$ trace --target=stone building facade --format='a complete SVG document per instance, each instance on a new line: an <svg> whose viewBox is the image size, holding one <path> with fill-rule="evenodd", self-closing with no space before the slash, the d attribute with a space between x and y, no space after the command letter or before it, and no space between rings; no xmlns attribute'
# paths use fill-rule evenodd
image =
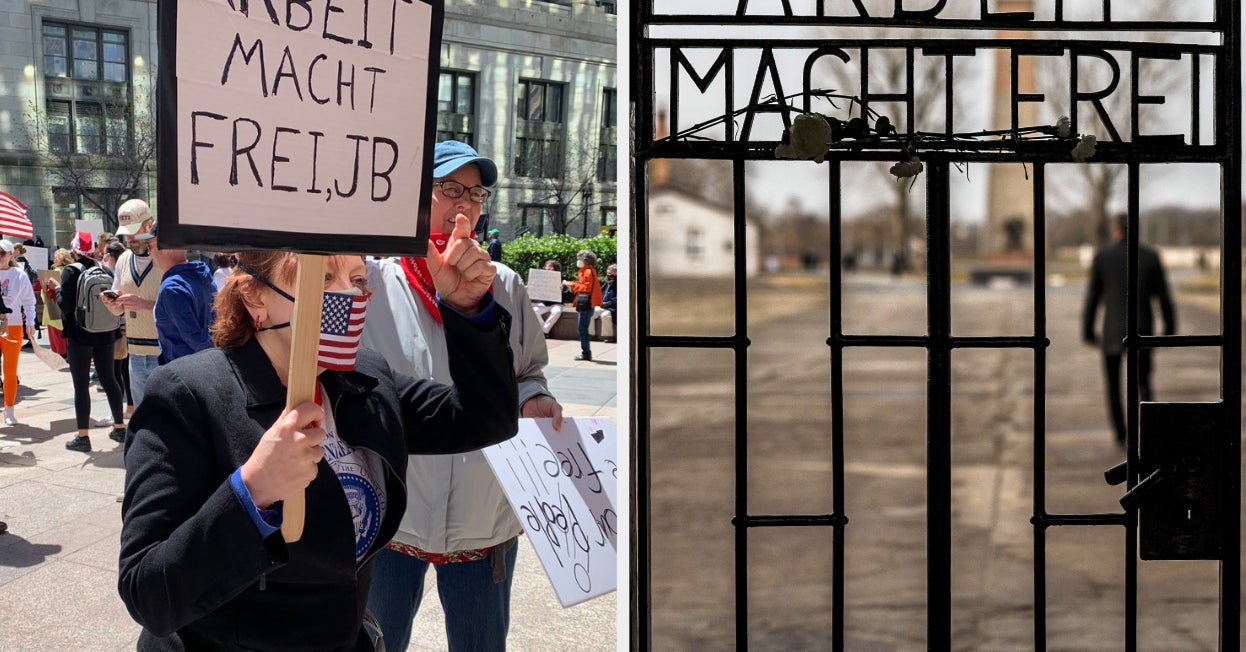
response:
<svg viewBox="0 0 1246 652"><path fill-rule="evenodd" d="M49 246L68 243L75 219L101 219L115 223L115 207L129 194L146 198L154 194L154 162L134 161L129 143L152 138L156 52L156 0L46 0L38 3L21 0L0 0L0 187L25 203L35 231Z"/></svg>

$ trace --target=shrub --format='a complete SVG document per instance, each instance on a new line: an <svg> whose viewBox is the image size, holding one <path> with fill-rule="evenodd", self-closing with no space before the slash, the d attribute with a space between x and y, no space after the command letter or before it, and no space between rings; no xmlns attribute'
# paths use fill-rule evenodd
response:
<svg viewBox="0 0 1246 652"><path fill-rule="evenodd" d="M526 269L542 267L546 260L558 260L562 266L564 280L574 280L576 276L575 260L577 252L583 249L591 250L598 258L596 269L599 277L604 277L605 269L617 261L617 241L613 236L604 234L582 239L560 234L538 237L528 233L503 244L502 262L513 269L521 275L526 277Z"/></svg>

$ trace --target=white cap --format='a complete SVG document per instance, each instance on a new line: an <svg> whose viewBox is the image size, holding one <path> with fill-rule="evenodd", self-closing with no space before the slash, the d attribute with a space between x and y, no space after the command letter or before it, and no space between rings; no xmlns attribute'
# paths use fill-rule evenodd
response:
<svg viewBox="0 0 1246 652"><path fill-rule="evenodd" d="M136 234L144 222L152 218L148 204L140 199L129 199L118 208L118 227L116 234L120 236L132 236Z"/></svg>

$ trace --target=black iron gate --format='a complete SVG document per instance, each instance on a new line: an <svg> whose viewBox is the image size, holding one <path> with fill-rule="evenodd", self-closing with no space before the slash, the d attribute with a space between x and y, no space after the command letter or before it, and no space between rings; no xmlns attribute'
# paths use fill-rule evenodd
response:
<svg viewBox="0 0 1246 652"><path fill-rule="evenodd" d="M1033 366L1029 422L1031 611L1033 649L1048 649L1051 595L1048 541L1053 529L1106 528L1122 531L1120 637L1125 650L1141 649L1138 592L1140 559L1218 559L1215 646L1239 650L1240 606L1241 241L1240 10L1237 1L1209 0L1193 18L1155 19L1147 12L1164 3L1073 2L881 3L784 0L705 3L639 0L633 5L632 42L635 346L633 360L634 467L632 641L635 648L699 647L854 649L853 628L845 577L853 567L854 496L845 492L845 469L857 452L845 446L844 420L858 391L845 378L845 355L850 352L908 350L924 353L925 430L913 446L925 445L924 641L927 649L969 648L953 628L953 358L968 350L1021 352ZM1081 513L1049 508L1049 350L1056 335L1049 332L1048 177L1054 169L1085 159L1124 170L1128 261L1138 261L1146 188L1155 165L1202 164L1219 176L1218 321L1209 334L1139 335L1137 301L1129 302L1125 344L1128 433L1123 465L1108 472L1109 482L1122 482L1122 510ZM781 440L783 432L750 430L750 361L755 261L745 180L746 162L774 161L778 145L792 158L815 158L800 145L799 114L827 113L819 160L826 171L828 241L812 258L827 260L828 304L824 339L799 345L813 358L829 358L827 449L829 510L762 514L750 507L750 483L758 483L749 455L764 440ZM896 163L891 174L924 186L924 298L925 317L921 333L855 332L845 328L844 219L845 168L869 160ZM954 286L953 179L964 165L1022 165L1034 189L1026 227L1031 258L1019 276L1032 279L1032 321L1023 333L957 335L952 327ZM692 499L718 494L731 510L716 521L731 532L729 619L715 620L713 608L669 619L680 608L655 573L655 557L672 546L655 526L654 495L670 490ZM809 544L803 553L829 559L828 593L811 606L786 595L784 609L817 611L830 622L825 635L757 640L749 572L769 550L783 549L771 531ZM671 421L663 411L680 377L717 385L730 432L731 486L711 474L673 489L654 477L656 437L698 438L698 423ZM1212 400L1150 403L1139 400L1139 352L1209 349L1220 362ZM957 61L997 52L1010 69L1007 121L974 132L958 132L954 95ZM714 192L664 205L672 164L709 160L682 189L728 180L718 192L729 218L726 247L707 245L705 227L671 228L679 214L702 211ZM1066 121L1037 126L1025 119L1047 99L1018 75L1021 60L1038 57L1070 58ZM1188 123L1173 133L1145 132L1142 114L1166 101L1139 81L1154 62L1176 62L1189 93L1167 102L1185 106ZM709 275L712 258L726 259L728 329L705 327L695 318L655 327L655 312L690 315L717 307L680 278ZM948 85L940 123L923 126L912 87L915 65L937 59ZM835 60L860 66L860 88L827 91L817 83L817 69ZM883 51L900 51L900 88L871 89L870 56ZM1110 84L1091 89L1079 80L1079 58L1093 58L1110 69ZM1125 118L1103 108L1108 95L1127 93ZM901 229L892 267L914 262ZM1138 297L1139 271L1129 265L1128 296ZM670 384L654 383L659 360L666 360ZM809 37L812 29L846 28L834 37ZM675 307L654 303L672 286L688 286L670 294ZM655 613L666 618L663 635L654 637ZM1096 129L1105 136L1092 146L1081 135ZM692 259L691 269L671 265L676 254ZM798 407L790 412L793 428L806 417ZM1095 379L1087 377L1085 391L1099 396ZM711 630L734 632L725 638L704 633ZM877 650L907 646L877 643Z"/></svg>

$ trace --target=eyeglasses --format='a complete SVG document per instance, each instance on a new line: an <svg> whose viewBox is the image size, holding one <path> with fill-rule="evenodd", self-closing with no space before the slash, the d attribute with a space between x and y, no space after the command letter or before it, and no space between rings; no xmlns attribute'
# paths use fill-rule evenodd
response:
<svg viewBox="0 0 1246 652"><path fill-rule="evenodd" d="M487 189L481 186L474 186L469 188L461 183L446 180L448 181L436 181L433 185L440 188L441 193L446 197L450 199L459 199L466 191L471 201L482 205L490 196L491 192Z"/></svg>

